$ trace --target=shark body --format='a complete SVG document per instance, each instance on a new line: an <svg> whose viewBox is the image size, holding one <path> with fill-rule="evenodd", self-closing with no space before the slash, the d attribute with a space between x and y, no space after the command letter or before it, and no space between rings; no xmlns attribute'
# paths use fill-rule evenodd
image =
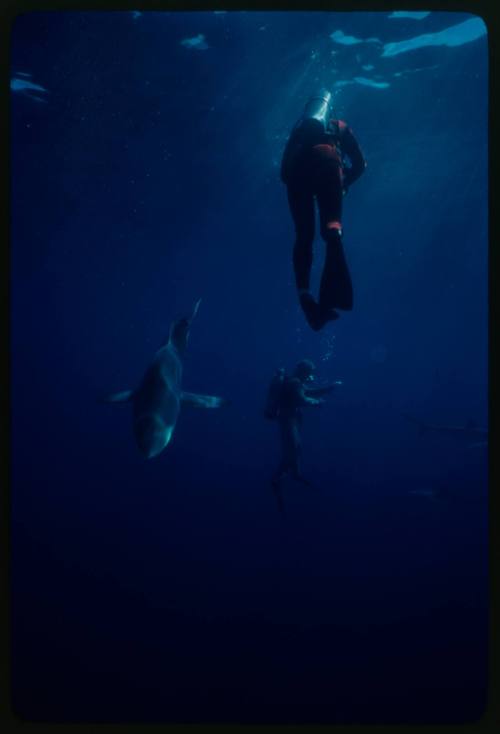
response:
<svg viewBox="0 0 500 734"><path fill-rule="evenodd" d="M133 410L133 429L137 445L143 455L148 459L159 455L171 441L182 406L186 405L202 408L217 408L227 404L227 400L219 397L189 393L182 390L183 359L186 349L192 322L198 310L201 301L197 301L190 317L178 319L171 326L168 340L156 353L145 373L137 389L110 394L103 399L107 402L131 402Z"/></svg>
<svg viewBox="0 0 500 734"><path fill-rule="evenodd" d="M478 427L474 420L469 419L463 426L443 425L433 424L427 423L407 414L402 414L407 420L417 425L421 436L428 432L432 432L450 436L456 438L475 442L469 447L475 447L486 446L488 442L488 430L483 428Z"/></svg>

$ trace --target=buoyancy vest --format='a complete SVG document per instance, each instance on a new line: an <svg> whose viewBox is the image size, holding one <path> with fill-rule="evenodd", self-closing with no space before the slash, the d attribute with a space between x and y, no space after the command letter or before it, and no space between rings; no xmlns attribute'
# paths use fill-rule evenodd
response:
<svg viewBox="0 0 500 734"><path fill-rule="evenodd" d="M283 387L285 382L285 369L278 369L272 379L269 385L267 395L264 411L264 416L269 420L274 420L278 419Z"/></svg>

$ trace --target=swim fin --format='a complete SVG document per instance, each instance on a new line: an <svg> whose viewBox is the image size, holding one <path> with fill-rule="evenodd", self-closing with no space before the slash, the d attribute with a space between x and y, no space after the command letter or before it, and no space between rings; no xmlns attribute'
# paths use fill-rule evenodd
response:
<svg viewBox="0 0 500 734"><path fill-rule="evenodd" d="M307 292L301 294L299 300L306 319L311 328L316 331L320 330L324 324L323 323L320 315L320 311L319 307L311 293Z"/></svg>
<svg viewBox="0 0 500 734"><path fill-rule="evenodd" d="M353 294L352 281L346 260L342 241L340 236L327 243L327 249L325 263L320 286L320 307L326 311L331 308L336 308L344 310L352 310L353 306Z"/></svg>
<svg viewBox="0 0 500 734"><path fill-rule="evenodd" d="M320 305L319 312L319 316L317 324L320 324L319 329L323 328L329 321L333 321L338 319L340 315L337 311L333 308L322 309Z"/></svg>

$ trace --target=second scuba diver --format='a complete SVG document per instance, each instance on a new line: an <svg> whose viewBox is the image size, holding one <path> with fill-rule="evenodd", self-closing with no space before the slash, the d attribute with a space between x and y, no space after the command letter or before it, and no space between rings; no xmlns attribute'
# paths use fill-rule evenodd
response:
<svg viewBox="0 0 500 734"><path fill-rule="evenodd" d="M288 201L296 232L293 260L296 283L300 303L309 324L314 330L320 330L327 322L339 318L336 309L351 310L353 303L352 284L344 253L342 241L342 198L349 188L362 174L366 167L366 162L353 132L344 121L333 118L330 92L321 89L320 94L311 97L305 107L303 114L294 127L285 148L281 165L281 178L287 187ZM310 278L313 256L313 245L315 226L315 199L318 205L321 235L326 244L326 256L320 286L319 303L310 292Z"/></svg>
<svg viewBox="0 0 500 734"><path fill-rule="evenodd" d="M291 474L292 478L305 484L310 484L301 474L299 463L301 451L300 430L302 423L302 413L301 408L309 406L319 406L324 403L323 396L333 391L336 384L320 387L311 387L310 383L314 380L315 365L309 360L303 360L297 364L292 376L286 376L283 369L278 370L270 384L264 414L267 419L277 421L280 433L282 457L272 479L273 490L277 500L280 511L284 511L283 497L281 491L281 481L286 475Z"/></svg>

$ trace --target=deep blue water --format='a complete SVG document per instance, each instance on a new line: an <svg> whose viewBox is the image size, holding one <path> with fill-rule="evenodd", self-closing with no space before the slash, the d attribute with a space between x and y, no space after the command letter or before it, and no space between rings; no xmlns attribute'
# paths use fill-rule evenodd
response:
<svg viewBox="0 0 500 734"><path fill-rule="evenodd" d="M439 424L487 423L487 35L472 39L452 29L473 16L434 12L424 18L388 18L389 13L122 13L34 13L18 17L13 28L11 55L11 173L12 625L13 704L20 717L39 720L362 722L461 722L481 717L487 700L487 450L447 436L420 433L401 413ZM286 139L307 98L319 85L333 89L337 114L351 125L369 164L366 173L351 189L344 203L345 246L354 284L355 308L319 334L309 330L297 305L291 262L293 230L278 166ZM144 461L133 442L130 406L99 404L101 394L135 386L174 319L203 298L186 355L184 384L188 390L224 395L233 403L223 411L183 411L171 445L156 460ZM285 486L286 518L278 513L268 482L280 455L276 427L261 416L267 385L275 369L306 357L317 363L319 381L344 381L321 409L305 414L303 470L316 487ZM417 48L384 55L389 46L427 33L431 41ZM314 278L319 277L324 244L317 239ZM424 492L444 490L443 498L431 499Z"/></svg>

